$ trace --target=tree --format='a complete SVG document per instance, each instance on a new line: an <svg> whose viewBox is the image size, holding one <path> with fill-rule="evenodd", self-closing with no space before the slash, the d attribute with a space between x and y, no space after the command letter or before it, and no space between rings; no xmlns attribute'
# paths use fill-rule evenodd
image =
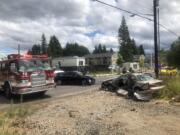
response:
<svg viewBox="0 0 180 135"><path fill-rule="evenodd" d="M167 61L169 66L177 67L180 68L180 59L179 61L180 57L180 36L178 39L171 44L171 47L167 55Z"/></svg>
<svg viewBox="0 0 180 135"><path fill-rule="evenodd" d="M138 51L139 51L139 55L145 55L145 51L144 50L143 45L140 45Z"/></svg>
<svg viewBox="0 0 180 135"><path fill-rule="evenodd" d="M110 49L110 53L113 53L114 52L112 48Z"/></svg>
<svg viewBox="0 0 180 135"><path fill-rule="evenodd" d="M131 40L131 45L133 53L133 55L138 55L138 49L136 45L136 43L134 39Z"/></svg>
<svg viewBox="0 0 180 135"><path fill-rule="evenodd" d="M55 57L59 57L63 55L63 51L61 45L59 41L56 37L57 36L52 36L51 35L49 44L48 49L48 55L54 58Z"/></svg>
<svg viewBox="0 0 180 135"><path fill-rule="evenodd" d="M98 47L96 45L94 51L93 49L93 54L97 54L98 52Z"/></svg>
<svg viewBox="0 0 180 135"><path fill-rule="evenodd" d="M80 45L77 43L67 43L66 46L63 51L64 51L64 56L81 56L79 57L89 54L89 52L88 48L87 48L84 46Z"/></svg>
<svg viewBox="0 0 180 135"><path fill-rule="evenodd" d="M103 51L102 46L100 43L98 46L98 53L102 53L102 49Z"/></svg>
<svg viewBox="0 0 180 135"><path fill-rule="evenodd" d="M105 44L104 46L103 44L102 53L106 53L107 51Z"/></svg>
<svg viewBox="0 0 180 135"><path fill-rule="evenodd" d="M40 55L41 53L41 49L40 45L36 44L34 45L33 45L31 53L34 55Z"/></svg>
<svg viewBox="0 0 180 135"><path fill-rule="evenodd" d="M122 56L119 52L118 54L118 58L116 62L117 64L117 65L121 66L124 61Z"/></svg>
<svg viewBox="0 0 180 135"><path fill-rule="evenodd" d="M118 38L120 46L119 48L119 52L122 56L123 57L124 61L128 62L133 61L133 49L132 44L129 33L128 27L126 23L125 17L123 15L120 27L118 33Z"/></svg>
<svg viewBox="0 0 180 135"><path fill-rule="evenodd" d="M44 34L42 34L41 42L41 46L42 54L47 54L47 45L48 47L46 40L46 38Z"/></svg>

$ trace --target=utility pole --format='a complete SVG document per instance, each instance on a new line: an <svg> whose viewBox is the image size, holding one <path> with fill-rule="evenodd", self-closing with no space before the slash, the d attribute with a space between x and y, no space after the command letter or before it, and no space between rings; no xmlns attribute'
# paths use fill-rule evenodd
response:
<svg viewBox="0 0 180 135"><path fill-rule="evenodd" d="M20 45L18 45L18 53L20 56Z"/></svg>
<svg viewBox="0 0 180 135"><path fill-rule="evenodd" d="M159 5L159 0L153 0L153 4L154 14L154 47L155 61L155 74L157 79L159 76L159 69L158 54L158 34L157 27L158 29L157 24L157 8Z"/></svg>

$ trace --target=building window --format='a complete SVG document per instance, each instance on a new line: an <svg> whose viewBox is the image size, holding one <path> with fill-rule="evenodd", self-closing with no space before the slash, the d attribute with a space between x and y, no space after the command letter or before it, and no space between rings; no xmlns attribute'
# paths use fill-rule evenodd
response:
<svg viewBox="0 0 180 135"><path fill-rule="evenodd" d="M79 66L83 66L83 61L79 61Z"/></svg>

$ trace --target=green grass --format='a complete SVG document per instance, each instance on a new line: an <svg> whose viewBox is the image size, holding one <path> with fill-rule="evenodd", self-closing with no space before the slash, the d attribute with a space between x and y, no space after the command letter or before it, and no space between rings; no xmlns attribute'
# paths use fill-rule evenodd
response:
<svg viewBox="0 0 180 135"><path fill-rule="evenodd" d="M179 76L177 77L172 78L164 79L165 88L159 91L159 93L155 96L158 98L170 100L174 97L180 96L180 78Z"/></svg>

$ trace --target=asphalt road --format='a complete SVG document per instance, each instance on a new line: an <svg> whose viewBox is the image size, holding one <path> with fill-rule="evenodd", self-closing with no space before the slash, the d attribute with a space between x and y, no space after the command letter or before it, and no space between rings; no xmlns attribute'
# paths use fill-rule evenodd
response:
<svg viewBox="0 0 180 135"><path fill-rule="evenodd" d="M113 78L113 76L108 76L104 77L98 77L94 78L96 79L96 84L91 86L76 86L72 85L68 86L58 86L52 90L48 91L44 96L41 96L37 94L29 95L24 96L22 101L26 103L39 101L39 102L43 101L42 102L49 99L53 100L54 99L60 98L64 96L79 93L86 91L97 89L100 87L102 81L110 78ZM1 108L5 107L10 104L11 101L12 103L12 100L9 100L4 97L3 93L0 93L0 108L3 107ZM20 103L20 97L18 96L14 96L13 101L13 103L18 104Z"/></svg>

